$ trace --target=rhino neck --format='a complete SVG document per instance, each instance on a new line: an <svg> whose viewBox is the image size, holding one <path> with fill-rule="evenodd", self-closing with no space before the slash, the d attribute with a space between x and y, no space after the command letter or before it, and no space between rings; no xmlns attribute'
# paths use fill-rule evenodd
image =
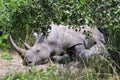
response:
<svg viewBox="0 0 120 80"><path fill-rule="evenodd" d="M47 42L48 46L48 47L50 51L49 50L50 54L51 55L56 55L54 54L64 52L64 50L62 46L53 41L49 41Z"/></svg>
<svg viewBox="0 0 120 80"><path fill-rule="evenodd" d="M49 44L48 42L44 42L43 45L45 45L46 48L49 56L53 53L55 49L53 45Z"/></svg>

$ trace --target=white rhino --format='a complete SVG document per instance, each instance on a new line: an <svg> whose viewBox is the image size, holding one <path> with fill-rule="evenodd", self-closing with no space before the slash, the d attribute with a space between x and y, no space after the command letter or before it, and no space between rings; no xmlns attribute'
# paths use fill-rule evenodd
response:
<svg viewBox="0 0 120 80"><path fill-rule="evenodd" d="M61 25L51 24L51 29L47 37L42 33L38 35L37 34L33 34L36 36L36 40L34 45L31 47L25 43L25 49L23 49L17 46L14 42L11 36L10 37L10 41L13 47L19 54L23 60L23 64L30 66L33 65L37 65L46 63L50 57L54 56L57 53L64 53L66 50L66 53L70 56L75 55L85 57L89 57L93 55L94 54L108 54L107 48L106 50L104 43L106 43L105 42L103 34L95 27L90 27L86 25L80 26L79 27L80 31L76 31L72 29L68 28L70 27L68 26ZM89 40L84 33L87 33L85 32L89 32L90 37L91 36Z"/></svg>

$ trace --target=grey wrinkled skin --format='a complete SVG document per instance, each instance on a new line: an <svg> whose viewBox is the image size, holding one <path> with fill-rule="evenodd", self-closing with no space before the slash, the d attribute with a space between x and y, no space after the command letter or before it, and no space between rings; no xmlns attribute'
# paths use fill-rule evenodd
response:
<svg viewBox="0 0 120 80"><path fill-rule="evenodd" d="M108 54L108 51L106 49L104 44L105 42L103 34L95 27L90 27L86 25L80 26L81 30L76 32L72 29L69 29L68 26L59 25L51 24L51 29L49 34L46 38L43 33L39 34L35 33L34 34L36 40L34 45L31 47L25 43L25 45L26 49L22 49L18 47L17 46L12 39L12 37L10 37L10 40L13 47L19 54L22 58L23 60L23 64L29 66L34 65L38 65L43 64L48 62L50 57L56 55L54 54L58 53L60 54L66 52L70 56L74 55L88 57L92 56L94 54ZM89 39L86 38L86 35L82 34L86 31L90 31L90 34L91 38ZM76 44L80 44L81 45L76 45Z"/></svg>

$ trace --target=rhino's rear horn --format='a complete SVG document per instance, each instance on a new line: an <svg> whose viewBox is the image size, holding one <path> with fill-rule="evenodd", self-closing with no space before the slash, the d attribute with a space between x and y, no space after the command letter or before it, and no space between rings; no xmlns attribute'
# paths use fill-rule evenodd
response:
<svg viewBox="0 0 120 80"><path fill-rule="evenodd" d="M24 53L25 55L26 50L21 48L16 45L11 36L12 35L9 36L10 42L12 46L15 50L15 52L16 50L23 59L24 57Z"/></svg>
<svg viewBox="0 0 120 80"><path fill-rule="evenodd" d="M25 49L29 50L30 48L31 50L31 46L26 43L24 43Z"/></svg>

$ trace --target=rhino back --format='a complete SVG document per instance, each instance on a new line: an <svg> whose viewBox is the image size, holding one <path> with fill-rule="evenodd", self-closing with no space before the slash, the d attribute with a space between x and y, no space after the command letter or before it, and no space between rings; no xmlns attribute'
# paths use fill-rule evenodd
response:
<svg viewBox="0 0 120 80"><path fill-rule="evenodd" d="M90 27L86 25L79 26L81 27L81 30L76 32L77 31L72 30L74 29L69 29L68 26L58 25L60 26L53 24L51 24L51 29L49 35L46 40L46 41L51 43L51 42L55 44L56 44L57 47L65 49L63 48L67 48L76 44L81 43L87 48L89 48L94 45L94 44L99 42L101 41L105 42L104 38L101 32L95 27ZM85 36L84 31L88 31L92 33L89 34L91 34L91 38L90 39L86 39L86 34Z"/></svg>

